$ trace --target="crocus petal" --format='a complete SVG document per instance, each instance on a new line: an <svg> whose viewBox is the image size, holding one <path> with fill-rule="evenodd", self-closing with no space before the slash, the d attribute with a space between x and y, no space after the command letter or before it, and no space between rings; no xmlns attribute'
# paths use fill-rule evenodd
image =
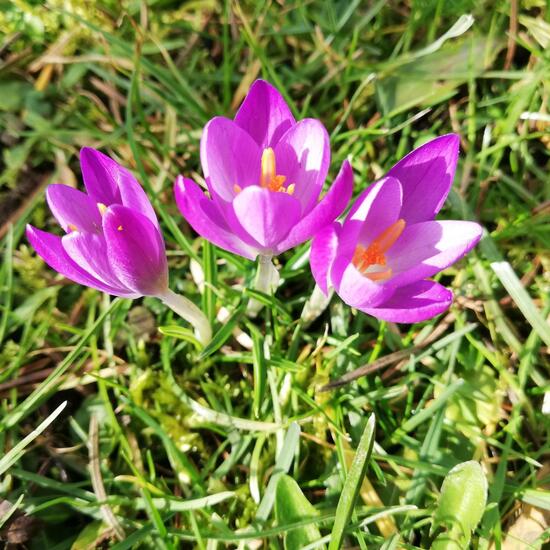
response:
<svg viewBox="0 0 550 550"><path fill-rule="evenodd" d="M344 222L337 257L334 264L332 275L336 290L339 284L339 279L343 274L351 260L358 244L366 246L382 231L397 220L401 202L401 185L395 178L385 178L372 185L358 197Z"/></svg>
<svg viewBox="0 0 550 550"><path fill-rule="evenodd" d="M251 87L235 117L235 123L248 133L256 142L261 150L269 147L273 147L288 128L295 124L295 120L283 97L274 87L264 80L256 80Z"/></svg>
<svg viewBox="0 0 550 550"><path fill-rule="evenodd" d="M233 206L236 218L244 230L258 242L262 248L262 252L266 254L272 254L279 243L286 237L290 230L299 221L301 208L299 202L291 196L282 192L273 192L255 185L242 190L233 201Z"/></svg>
<svg viewBox="0 0 550 550"><path fill-rule="evenodd" d="M338 174L333 184L327 193L319 203L304 217L291 230L287 237L279 245L276 253L280 253L308 240L321 228L333 222L343 211L347 205L351 197L353 190L353 170L348 160L344 161Z"/></svg>
<svg viewBox="0 0 550 550"><path fill-rule="evenodd" d="M46 190L46 199L52 213L62 227L67 233L76 230L96 233L101 231L101 215L96 202L86 194L71 187L60 184L54 184L48 186Z"/></svg>
<svg viewBox="0 0 550 550"><path fill-rule="evenodd" d="M452 292L438 283L433 281L422 280L409 285L398 288L392 296L375 308L365 307L357 308L362 311L379 319L391 322L406 323L414 323L429 319L445 311L452 302Z"/></svg>
<svg viewBox="0 0 550 550"><path fill-rule="evenodd" d="M474 247L480 239L482 232L481 226L474 222L445 220L447 221L428 221L407 226L399 238L386 254L387 263L392 269L394 274L389 282L392 286L405 285L429 277L451 265Z"/></svg>
<svg viewBox="0 0 550 550"><path fill-rule="evenodd" d="M329 276L332 265L336 256L338 245L338 236L342 226L336 221L317 232L312 242L310 254L310 265L313 277L318 285L325 295L328 295L328 288L331 284L329 280Z"/></svg>
<svg viewBox="0 0 550 550"><path fill-rule="evenodd" d="M344 229L345 234L350 236L350 242L354 250L358 242L366 246L375 239L387 228L399 219L402 201L402 186L397 179L390 177L385 177L367 188L358 198L345 220ZM355 243L351 243L351 237L355 232L358 236Z"/></svg>
<svg viewBox="0 0 550 550"><path fill-rule="evenodd" d="M88 194L97 202L107 205L116 204L121 202L121 197L119 189L119 184L125 180L133 177L129 172L107 156L92 148L85 147L80 150L80 159L81 169L85 186Z"/></svg>
<svg viewBox="0 0 550 550"><path fill-rule="evenodd" d="M369 306L374 307L390 296L393 290L386 285L375 282L366 277L358 271L351 261L356 248L359 243L368 244L368 240L371 236L375 237L390 225L395 222L399 213L401 202L401 187L399 181L394 178L386 178L376 183L363 194L348 215L340 233L339 244L336 257L332 267L330 277L336 291L345 302L353 307Z"/></svg>
<svg viewBox="0 0 550 550"><path fill-rule="evenodd" d="M333 264L331 272L331 279L337 293L345 303L356 308L371 307L375 307L386 300L390 298L394 291L393 287L375 282L366 277L359 272L349 261L341 274L338 270L342 268L338 264L339 256ZM344 234L342 230L341 236Z"/></svg>
<svg viewBox="0 0 550 550"><path fill-rule="evenodd" d="M443 205L451 187L455 172L459 149L459 137L454 134L449 134L434 139L411 152L400 161L386 174L399 179L403 188L403 205L400 217L410 224L422 221L432 220Z"/></svg>
<svg viewBox="0 0 550 550"><path fill-rule="evenodd" d="M327 174L330 163L330 147L328 134L321 122L315 119L303 119L289 129L280 139L274 149L277 173L286 176L285 185L295 184L294 196L302 203L302 213L307 213L317 201Z"/></svg>
<svg viewBox="0 0 550 550"><path fill-rule="evenodd" d="M124 170L127 174L118 180L118 187L120 192L122 205L139 212L145 216L161 231L156 214L145 192L141 186L131 173Z"/></svg>
<svg viewBox="0 0 550 550"><path fill-rule="evenodd" d="M29 241L40 257L53 269L65 277L79 284L94 288L107 293L118 296L133 297L133 294L106 284L97 279L88 273L73 261L69 256L63 247L61 237L37 229L30 225L27 225L26 234Z"/></svg>
<svg viewBox="0 0 550 550"><path fill-rule="evenodd" d="M110 266L109 261L106 242L103 234L73 232L62 237L62 243L63 247L71 259L84 270L102 282L114 288L119 288L124 292L125 290L114 274Z"/></svg>
<svg viewBox="0 0 550 550"><path fill-rule="evenodd" d="M113 272L124 286L143 295L159 295L166 291L168 282L168 274L166 257L163 239L159 231L149 219L140 213L119 205L113 205L107 209L103 217L103 227L106 240L109 259Z"/></svg>
<svg viewBox="0 0 550 550"><path fill-rule="evenodd" d="M230 231L223 217L214 202L206 197L198 185L189 179L178 176L174 188L175 199L179 209L186 220L199 235L224 249L253 260L258 253L252 247L245 243Z"/></svg>
<svg viewBox="0 0 550 550"><path fill-rule="evenodd" d="M249 134L234 122L223 117L214 117L204 128L201 140L201 161L204 175L212 194L230 202L236 194L235 185L237 185L242 189L250 185L256 185L260 182L261 159L261 150Z"/></svg>

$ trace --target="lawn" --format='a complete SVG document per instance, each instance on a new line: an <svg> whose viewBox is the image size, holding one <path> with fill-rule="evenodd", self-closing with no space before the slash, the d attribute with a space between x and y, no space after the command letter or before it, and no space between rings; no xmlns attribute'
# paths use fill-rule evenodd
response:
<svg viewBox="0 0 550 550"><path fill-rule="evenodd" d="M0 2L0 255L0 541L8 547L37 549L224 548L536 549L550 541L550 358L550 114L550 10L543 0L497 2L465 0L267 2L16 0ZM434 277L455 295L448 311L414 324L385 322L348 305L335 293L324 299L311 275L309 239L273 258L280 280L274 292L258 284L258 262L226 251L198 235L180 214L172 190L178 174L203 184L199 144L205 123L217 115L233 118L255 79L262 78L279 90L296 119L319 118L330 135L331 161L325 192L347 158L353 169L353 197L357 197L407 153L441 135L455 133L461 142L454 184L438 219L475 220L484 228L480 243L466 256ZM213 339L205 345L197 340L190 325L153 296L127 300L78 285L49 268L29 245L25 225L62 234L45 201L46 186L56 182L83 189L78 151L92 146L133 172L152 202L165 239L171 288L201 308L212 325Z"/></svg>

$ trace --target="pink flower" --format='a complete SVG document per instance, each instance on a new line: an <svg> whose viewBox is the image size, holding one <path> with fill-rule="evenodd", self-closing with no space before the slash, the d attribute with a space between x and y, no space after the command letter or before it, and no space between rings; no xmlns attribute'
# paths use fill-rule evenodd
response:
<svg viewBox="0 0 550 550"><path fill-rule="evenodd" d="M81 166L86 193L58 183L47 187L46 196L50 209L66 234L60 237L27 225L27 238L38 254L50 267L72 281L110 294L127 298L137 298L143 296L155 296L193 325L199 341L205 344L211 340L211 329L208 320L200 310L188 299L175 293L168 288L168 267L163 237L156 215L150 202L140 185L130 172L105 155L91 148L82 148L80 155Z"/></svg>
<svg viewBox="0 0 550 550"><path fill-rule="evenodd" d="M168 289L168 270L163 237L154 211L145 193L132 174L107 156L91 148L81 149L80 158L86 193L62 184L49 185L45 193L49 207L66 234L60 237L27 225L27 238L36 251L49 266L74 282L117 296L135 298L144 295L162 296Z"/></svg>
<svg viewBox="0 0 550 550"><path fill-rule="evenodd" d="M452 292L429 278L461 258L476 245L482 235L482 228L475 222L450 220L434 221L435 216L441 208L450 190L455 171L459 147L459 136L449 134L435 139L414 150L395 165L383 179L372 185L357 198L343 224L337 223L330 224L318 233L313 240L310 260L313 276L325 294L329 286L333 286L337 294L349 305L382 320L410 323L428 319L446 310L452 302Z"/></svg>
<svg viewBox="0 0 550 550"><path fill-rule="evenodd" d="M221 248L251 259L259 255L270 257L281 253L311 238L319 229L332 222L341 214L351 197L353 182L352 170L348 162L344 162L335 182L322 200L318 201L330 162L329 136L321 122L314 119L306 119L296 122L289 108L278 91L265 81L257 80L252 86L234 120L215 116L204 128L201 143L201 162L210 198L191 180L180 176L175 183L175 197L182 214L196 232Z"/></svg>

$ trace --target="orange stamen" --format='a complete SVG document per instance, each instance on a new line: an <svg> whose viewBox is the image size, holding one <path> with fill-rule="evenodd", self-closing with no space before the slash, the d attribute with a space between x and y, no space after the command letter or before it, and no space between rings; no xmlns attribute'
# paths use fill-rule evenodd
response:
<svg viewBox="0 0 550 550"><path fill-rule="evenodd" d="M276 161L273 149L269 147L263 150L261 161L261 165L260 186L274 192L285 192L291 195L294 193L295 188L295 184L291 184L285 189L284 184L286 180L286 176L281 175L277 175L276 168Z"/></svg>
<svg viewBox="0 0 550 550"><path fill-rule="evenodd" d="M78 227L76 225L72 224L68 224L69 233L70 232L76 232L78 231Z"/></svg>
<svg viewBox="0 0 550 550"><path fill-rule="evenodd" d="M389 268L385 270L378 272L371 272L366 274L366 277L373 281L381 281L386 280L390 278L392 274L392 270L393 269Z"/></svg>
<svg viewBox="0 0 550 550"><path fill-rule="evenodd" d="M275 154L272 148L270 147L265 149L262 154L261 161L260 186L274 192L279 192L286 193L289 195L294 195L296 185L293 183L285 187L286 176L277 174L276 169L276 163ZM241 186L234 184L233 187L234 194L239 194L242 190Z"/></svg>
<svg viewBox="0 0 550 550"><path fill-rule="evenodd" d="M392 274L392 269L388 268L382 271L367 271L369 267L374 265L385 266L386 262L385 254L400 236L406 225L404 219L399 219L375 238L367 248L361 245L357 245L352 260L353 265L365 276L371 280L376 281L388 280Z"/></svg>
<svg viewBox="0 0 550 550"><path fill-rule="evenodd" d="M385 253L395 242L399 237L403 231L405 227L406 223L403 219L399 219L378 236L372 244L376 243L379 247L382 253Z"/></svg>

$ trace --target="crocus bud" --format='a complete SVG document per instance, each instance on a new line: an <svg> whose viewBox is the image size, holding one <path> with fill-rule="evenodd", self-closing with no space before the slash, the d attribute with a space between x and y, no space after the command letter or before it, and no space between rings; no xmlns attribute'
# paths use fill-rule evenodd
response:
<svg viewBox="0 0 550 550"><path fill-rule="evenodd" d="M118 296L133 298L145 295L159 296L165 294L168 289L168 271L164 243L156 215L144 191L131 173L108 157L91 148L83 148L80 157L86 193L62 184L49 185L46 191L47 200L53 214L66 234L60 237L27 225L27 236L31 244L48 265L72 281Z"/></svg>

